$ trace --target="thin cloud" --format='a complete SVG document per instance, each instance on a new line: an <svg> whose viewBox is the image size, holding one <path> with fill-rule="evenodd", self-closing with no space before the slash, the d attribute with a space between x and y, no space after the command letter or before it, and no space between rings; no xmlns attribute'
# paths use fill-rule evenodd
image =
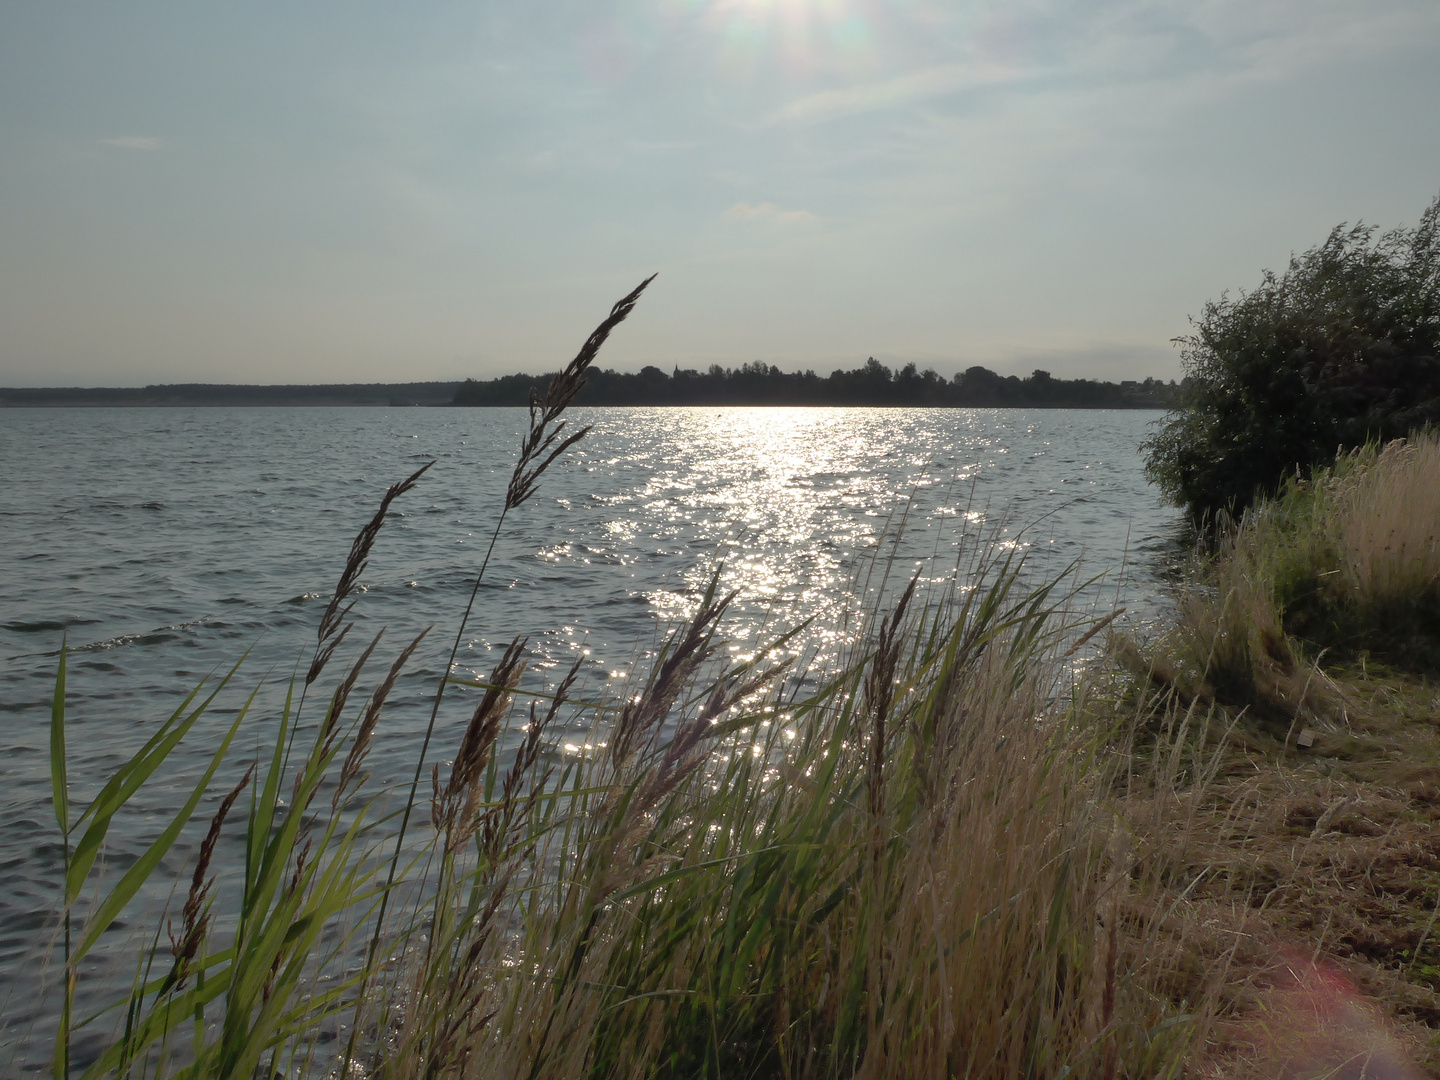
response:
<svg viewBox="0 0 1440 1080"><path fill-rule="evenodd" d="M813 222L818 216L806 210L785 210L770 202L754 205L744 202L733 205L725 213L725 217L735 220L765 220L788 224L792 223Z"/></svg>
<svg viewBox="0 0 1440 1080"><path fill-rule="evenodd" d="M1039 55L1064 55L1057 62L995 62L982 46L969 61L934 65L893 77L816 92L785 103L768 117L770 123L817 122L896 108L988 86L1031 82L1033 89L1068 95L1109 86L1178 86L1199 85L1220 90L1238 80L1275 82L1343 55L1352 60L1363 54L1376 54L1435 35L1437 20L1430 5L1382 12L1359 8L1343 0L1309 0L1299 4L1278 0L1190 0L1186 3L1118 0L1096 4L1084 17L1062 14L1067 6L1042 0L1038 15L1022 22Z"/></svg>
<svg viewBox="0 0 1440 1080"><path fill-rule="evenodd" d="M1010 81L1019 75L1018 69L991 67L980 70L970 65L940 65L894 78L811 94L786 104L770 118L777 122L813 121L892 108L919 100L941 96L971 87Z"/></svg>
<svg viewBox="0 0 1440 1080"><path fill-rule="evenodd" d="M143 136L122 136L102 139L99 141L104 145L126 150L140 150L145 151L158 149L161 145L161 140L155 137Z"/></svg>

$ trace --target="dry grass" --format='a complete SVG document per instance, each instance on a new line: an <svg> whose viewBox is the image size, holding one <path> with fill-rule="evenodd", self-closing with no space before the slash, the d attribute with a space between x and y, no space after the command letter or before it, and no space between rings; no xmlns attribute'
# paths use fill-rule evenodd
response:
<svg viewBox="0 0 1440 1080"><path fill-rule="evenodd" d="M1418 600L1433 600L1440 589L1440 437L1432 432L1387 445L1367 466L1338 483L1335 497L1345 576L1362 603L1389 609Z"/></svg>
<svg viewBox="0 0 1440 1080"><path fill-rule="evenodd" d="M1417 671L1434 671L1440 663L1440 436L1424 432L1381 448L1370 447L1342 457L1333 470L1317 475L1309 485L1294 485L1274 502L1261 503L1219 537L1212 551L1196 558L1181 591L1178 616L1164 637L1149 647L1123 648L1118 658L1135 673L1177 690L1184 699L1249 709L1250 728L1281 739L1305 723L1331 729L1345 724L1350 702L1321 668L1324 657L1355 659L1371 653Z"/></svg>
<svg viewBox="0 0 1440 1080"><path fill-rule="evenodd" d="M1112 659L1118 666L1146 684L1176 693L1181 705L1206 707L1223 706L1247 711L1243 734L1259 741L1255 748L1272 748L1294 736L1304 724L1331 727L1344 721L1349 703L1343 692L1287 633L1272 579L1251 555L1252 537L1243 531L1224 538L1212 559L1197 563L1182 586L1176 616L1158 641L1146 646L1122 637L1116 641Z"/></svg>
<svg viewBox="0 0 1440 1080"><path fill-rule="evenodd" d="M734 668L696 687L691 681L725 602L712 596L672 643L639 697L596 732L593 754L506 787L491 811L508 821L505 843L481 843L463 866L456 847L450 892L424 965L412 974L403 1023L388 1053L369 1062L379 1075L494 1077L782 1076L987 1077L1158 1075L1174 1067L1191 1025L1146 988L1151 975L1120 977L1118 901L1123 874L1106 841L1115 819L1103 806L1110 767L1099 758L1112 733L1079 722L1085 711L1054 695L1057 651L1070 638L1047 594L1018 590L1014 567L1001 567L988 590L942 599L906 619L907 593L865 652L809 700L790 700L770 672ZM523 810L509 792L529 791Z"/></svg>
<svg viewBox="0 0 1440 1080"><path fill-rule="evenodd" d="M1134 881L1145 883L1126 908L1134 928L1123 940L1135 971L1157 963L1165 974L1155 984L1169 1003L1201 1002L1203 1036L1187 1064L1188 1074L1207 1077L1440 1076L1440 926L1440 844L1433 836L1440 810L1440 702L1431 683L1440 577L1440 446L1433 433L1344 456L1333 471L1256 508L1191 567L1172 627L1149 647L1117 639L1114 661L1134 679L1139 757L1119 810L1134 839ZM1386 669L1377 654L1402 665Z"/></svg>
<svg viewBox="0 0 1440 1080"><path fill-rule="evenodd" d="M1311 749L1259 754L1232 740L1212 741L1202 774L1180 784L1138 784L1122 804L1155 888L1148 901L1164 903L1165 913L1144 951L1166 965L1175 981L1166 990L1171 999L1211 997L1215 1017L1188 1068L1195 1076L1359 1076L1338 1066L1370 1055L1372 1076L1440 1076L1440 937L1435 916L1440 879L1440 733L1436 729L1434 688L1421 682L1354 671L1334 673L1355 703L1347 731L1319 736Z"/></svg>

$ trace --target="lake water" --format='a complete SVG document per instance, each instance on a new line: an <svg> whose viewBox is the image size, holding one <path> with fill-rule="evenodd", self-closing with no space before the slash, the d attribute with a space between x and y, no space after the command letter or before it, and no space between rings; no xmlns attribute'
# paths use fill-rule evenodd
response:
<svg viewBox="0 0 1440 1080"><path fill-rule="evenodd" d="M388 626L383 663L423 626L436 627L392 697L370 762L383 783L412 772L432 691L493 528L527 414L511 409L95 409L0 412L0 461L7 475L0 517L0 1039L0 1059L33 1069L48 1057L54 980L43 975L62 870L48 774L48 719L61 638L71 650L68 700L71 800L83 804L198 681L251 651L237 683L247 691L266 679L256 722L271 721L285 680L308 650L355 533L372 514L385 488L433 457L437 465L393 507L362 580L356 635ZM1159 413L1102 411L697 408L576 410L574 419L595 429L542 479L537 495L507 518L459 656L461 671L483 675L513 635L529 634L530 681L542 685L583 654L587 690L625 678L714 573L741 595L722 629L731 652L746 654L775 630L814 618L799 648L820 654L840 648L886 575L865 573L879 551L902 582L918 563L936 580L953 568L963 537L997 531L1027 552L1037 574L1083 557L1086 575L1106 574L1085 598L1103 612L1120 601L1140 620L1157 611L1180 520L1144 480L1138 446ZM116 828L110 863L123 865L202 768L215 728L233 716L239 692L198 729ZM122 926L81 989L81 1012L128 987L134 955ZM180 845L125 922L132 932L151 926L173 880L189 874L194 844ZM437 757L445 759L468 715L458 693L437 729Z"/></svg>

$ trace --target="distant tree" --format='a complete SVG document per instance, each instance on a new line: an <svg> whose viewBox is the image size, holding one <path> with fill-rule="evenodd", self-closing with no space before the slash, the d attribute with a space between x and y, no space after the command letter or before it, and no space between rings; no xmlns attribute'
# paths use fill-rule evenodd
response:
<svg viewBox="0 0 1440 1080"><path fill-rule="evenodd" d="M958 373L953 380L954 392L959 403L966 405L996 405L1004 403L1007 396L1007 386L1004 378L982 366L972 366L962 373Z"/></svg>
<svg viewBox="0 0 1440 1080"><path fill-rule="evenodd" d="M1440 200L1437 196L1414 229L1398 228L1377 237L1373 226L1336 227L1323 244L1292 258L1283 275L1266 271L1257 289L1208 303L1189 336L1179 339L1186 378L1181 388L1181 406L1146 443L1147 472L1169 497L1198 517L1222 509L1238 512L1259 496L1274 492L1285 477L1333 462L1338 449L1403 436L1416 427L1440 422Z"/></svg>

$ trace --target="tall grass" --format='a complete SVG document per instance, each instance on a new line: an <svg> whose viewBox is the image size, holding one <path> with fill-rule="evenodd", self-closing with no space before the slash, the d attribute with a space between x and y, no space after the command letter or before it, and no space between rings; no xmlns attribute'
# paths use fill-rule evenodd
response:
<svg viewBox="0 0 1440 1080"><path fill-rule="evenodd" d="M1372 445L1341 456L1333 468L1317 472L1308 483L1292 482L1276 499L1262 502L1222 533L1214 550L1194 560L1173 628L1146 661L1132 654L1130 662L1195 699L1251 708L1254 716L1286 726L1296 719L1335 720L1343 716L1346 703L1316 662L1325 652L1345 658L1366 652L1405 667L1431 672L1440 666L1440 435L1422 432L1380 447Z"/></svg>
<svg viewBox="0 0 1440 1080"><path fill-rule="evenodd" d="M1336 483L1337 527L1345 583L1354 590L1356 602L1384 614L1398 609L1433 610L1440 595L1440 435L1429 431L1406 441L1392 442L1368 460L1357 461L1357 468Z"/></svg>
<svg viewBox="0 0 1440 1080"><path fill-rule="evenodd" d="M470 716L447 768L416 762L416 783L397 792L374 792L364 761L387 697L419 638L402 648L372 692L350 705L382 640L372 639L339 675L320 719L302 723L302 704L346 639L349 598L390 504L422 476L394 486L357 541L317 634L315 661L273 722L268 760L253 763L212 815L176 925L145 948L107 1049L84 1067L85 1075L231 1077L343 1073L381 1077L1064 1077L1177 1076L1204 1005L1167 991L1172 972L1136 947L1157 926L1111 801L1128 774L1127 717L1100 682L1078 679L1065 661L1095 624L1073 615L1074 571L1035 585L1014 552L980 545L949 587L926 593L914 579L845 657L827 667L786 663L788 633L736 663L719 648L731 595L720 595L716 573L690 620L673 631L646 676L612 700L579 699L574 668L550 694L522 690L526 641L517 638L484 681L448 678L435 695L430 731L448 685ZM249 715L242 708L186 802L151 848L89 909L79 901L111 821L235 675L233 671L202 700L199 688L77 818L67 805L63 655L52 722L56 812L67 855L64 964L67 990L53 1072L71 1074L69 1005L88 952L180 836ZM528 499L545 469L584 432L561 435L562 415L605 334L632 307L639 290L622 302L533 412L501 517ZM220 932L209 861L232 814L243 818L246 858L235 911ZM399 837L377 828L385 795L398 797ZM556 736L580 723L591 734L569 749Z"/></svg>
<svg viewBox="0 0 1440 1080"><path fill-rule="evenodd" d="M1094 798L1096 733L1076 727L1055 700L1046 663L1060 637L1050 590L1020 589L1017 565L1000 564L988 588L948 598L906 617L915 595L908 590L861 654L803 699L784 691L780 671L739 664L696 686L692 683L727 600L709 594L692 623L674 637L642 692L596 732L595 750L557 770L538 764L481 813L445 926L454 928L418 973L396 1049L374 1063L386 1076L704 1076L773 1075L1042 1076L1094 1064L1114 1032L1103 1005L1104 965L1095 963L1094 922L1099 886ZM464 850L452 837L447 786L436 803L447 850Z"/></svg>

